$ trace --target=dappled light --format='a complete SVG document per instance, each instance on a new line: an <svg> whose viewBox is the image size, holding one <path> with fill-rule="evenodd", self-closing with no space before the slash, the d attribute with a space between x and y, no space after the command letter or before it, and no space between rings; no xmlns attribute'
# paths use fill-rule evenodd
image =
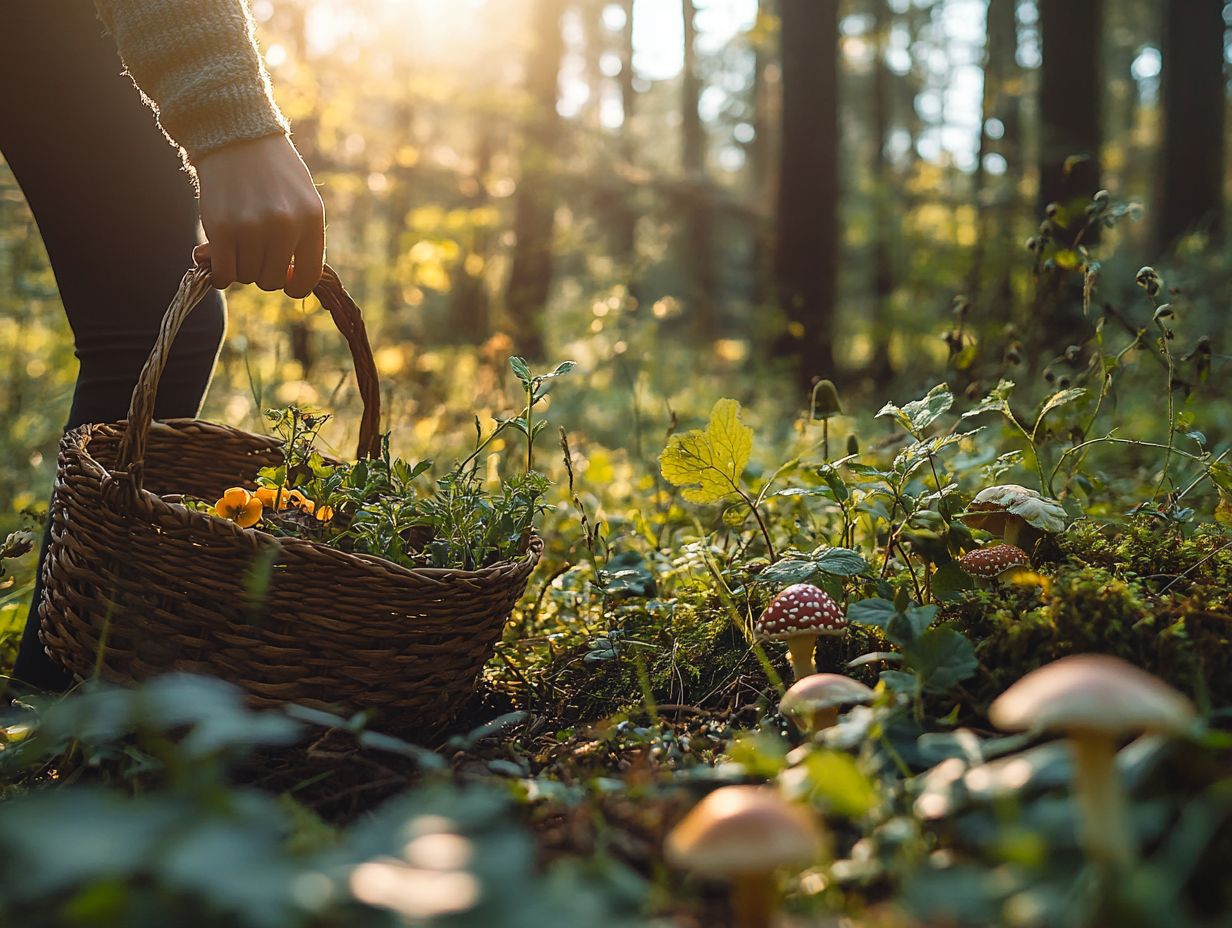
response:
<svg viewBox="0 0 1232 928"><path fill-rule="evenodd" d="M0 823L0 926L81 928L813 928L1220 928L1232 920L1232 355L1225 205L1230 5L1216 0L190 0L41 0L0 11Z"/></svg>

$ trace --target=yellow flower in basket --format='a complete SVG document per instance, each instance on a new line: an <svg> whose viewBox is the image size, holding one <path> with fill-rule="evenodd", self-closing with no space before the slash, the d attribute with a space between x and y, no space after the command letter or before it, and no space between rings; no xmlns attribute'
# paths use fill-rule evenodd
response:
<svg viewBox="0 0 1232 928"><path fill-rule="evenodd" d="M288 504L288 493L284 490L277 488L261 486L256 491L254 495L260 500L264 507L274 510L279 510L287 508Z"/></svg>
<svg viewBox="0 0 1232 928"><path fill-rule="evenodd" d="M296 508L307 514L313 514L315 510L315 503L298 490L291 490L286 494L287 506Z"/></svg>
<svg viewBox="0 0 1232 928"><path fill-rule="evenodd" d="M243 488L235 487L226 491L221 499L216 503L215 512L217 516L234 522L244 528L253 526L261 519L263 508L262 500L257 496L251 494Z"/></svg>
<svg viewBox="0 0 1232 928"><path fill-rule="evenodd" d="M318 521L327 522L333 519L334 515L334 511L330 505L321 505L315 509L315 517Z"/></svg>

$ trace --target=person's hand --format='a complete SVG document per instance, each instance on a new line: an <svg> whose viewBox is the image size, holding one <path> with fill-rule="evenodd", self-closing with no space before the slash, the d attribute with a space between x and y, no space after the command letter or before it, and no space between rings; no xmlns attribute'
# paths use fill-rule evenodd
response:
<svg viewBox="0 0 1232 928"><path fill-rule="evenodd" d="M308 169L289 140L281 135L230 144L202 157L196 165L200 188L200 215L208 242L195 251L196 258L211 260L213 285L220 290L235 282L255 283L265 291L285 290L290 297L300 299L310 294L320 279L324 262L325 234L324 207Z"/></svg>

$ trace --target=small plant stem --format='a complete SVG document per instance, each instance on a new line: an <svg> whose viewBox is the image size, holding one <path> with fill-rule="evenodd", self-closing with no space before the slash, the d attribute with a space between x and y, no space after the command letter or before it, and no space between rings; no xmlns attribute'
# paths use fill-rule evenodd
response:
<svg viewBox="0 0 1232 928"><path fill-rule="evenodd" d="M733 923L736 928L771 928L777 906L776 891L772 874L762 873L736 874L732 881L732 895Z"/></svg>
<svg viewBox="0 0 1232 928"><path fill-rule="evenodd" d="M736 491L749 507L760 529L767 547L769 559L772 563L777 561L778 557L766 525L759 511L757 502L752 499L741 487L735 486Z"/></svg>
<svg viewBox="0 0 1232 928"><path fill-rule="evenodd" d="M456 466L454 472L460 474L465 471L466 466L478 456L508 425L508 420L499 423L490 435L485 439L464 459Z"/></svg>
<svg viewBox="0 0 1232 928"><path fill-rule="evenodd" d="M829 445L828 422L828 418L823 419L823 460L827 462L829 461Z"/></svg>
<svg viewBox="0 0 1232 928"><path fill-rule="evenodd" d="M817 672L814 657L817 635L811 634L796 635L786 638L794 677L797 681Z"/></svg>
<svg viewBox="0 0 1232 928"><path fill-rule="evenodd" d="M533 447L534 439L533 418L534 396L534 380L527 387L527 404L525 412L525 419L527 430L527 461L526 470L528 474L533 468Z"/></svg>
<svg viewBox="0 0 1232 928"><path fill-rule="evenodd" d="M925 603L924 592L921 587L910 558L909 552L905 549L900 540L896 545L911 578L917 599L921 603Z"/></svg>
<svg viewBox="0 0 1232 928"><path fill-rule="evenodd" d="M937 488L939 503L944 503L943 488L936 468L934 456L930 451L927 455L927 459ZM950 525L950 519L943 505L938 505L938 511L946 525Z"/></svg>
<svg viewBox="0 0 1232 928"><path fill-rule="evenodd" d="M1207 467L1199 476L1195 478L1182 490L1178 493L1174 499L1174 503L1178 502L1182 499L1200 483L1210 477L1210 468L1222 462L1232 450L1232 447L1220 453Z"/></svg>
<svg viewBox="0 0 1232 928"><path fill-rule="evenodd" d="M1132 439L1114 438L1111 434L1088 440L1073 446L1062 453L1053 471L1053 480L1066 458L1089 447L1103 443L1135 446L1168 450L1168 446L1160 443ZM1207 469L1206 475L1209 476L1209 470L1210 466L1204 457L1195 455L1178 448L1171 448L1172 454L1192 460Z"/></svg>
<svg viewBox="0 0 1232 928"><path fill-rule="evenodd" d="M1084 849L1094 863L1120 868L1128 867L1134 859L1135 851L1127 824L1125 804L1115 769L1116 745L1109 737L1088 734L1070 739L1075 765L1075 793L1081 816L1080 835Z"/></svg>
<svg viewBox="0 0 1232 928"><path fill-rule="evenodd" d="M1176 429L1176 424L1174 390L1174 381L1175 373L1173 359L1168 344L1168 331L1166 326L1160 322L1159 326L1161 333L1159 342L1161 350L1167 362L1167 384L1168 426L1167 447L1160 477L1152 496L1152 502L1156 499L1167 481L1168 473L1174 448Z"/></svg>

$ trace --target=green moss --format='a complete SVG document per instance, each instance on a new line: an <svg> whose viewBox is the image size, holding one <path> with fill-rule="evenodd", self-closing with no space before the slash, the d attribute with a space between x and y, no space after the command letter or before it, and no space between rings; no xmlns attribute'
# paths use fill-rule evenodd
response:
<svg viewBox="0 0 1232 928"><path fill-rule="evenodd" d="M1097 652L1118 655L1163 678L1193 697L1220 706L1232 704L1232 664L1229 563L1224 557L1227 538L1203 531L1188 539L1168 538L1166 532L1150 532L1137 524L1123 536L1112 537L1086 526L1070 533L1060 547L1067 561L1052 566L1046 587L1017 586L970 594L947 613L976 643L982 672L970 688L976 710L983 713L989 701L1028 671L1068 654Z"/></svg>

